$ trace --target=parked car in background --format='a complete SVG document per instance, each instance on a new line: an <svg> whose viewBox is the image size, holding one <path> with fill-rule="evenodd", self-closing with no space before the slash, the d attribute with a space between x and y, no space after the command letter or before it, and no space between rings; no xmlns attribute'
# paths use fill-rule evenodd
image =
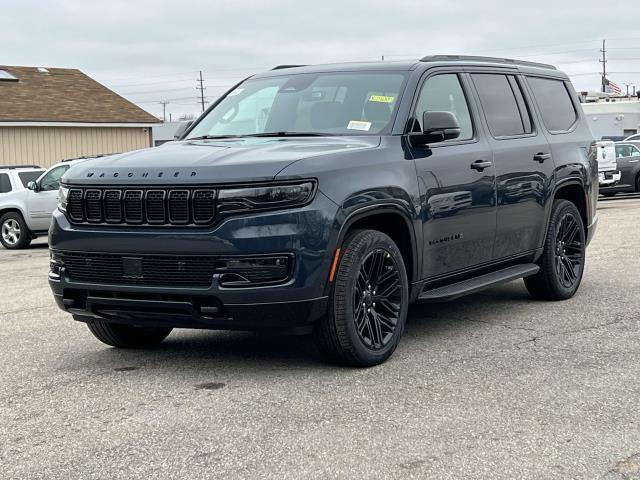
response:
<svg viewBox="0 0 640 480"><path fill-rule="evenodd" d="M640 192L640 139L639 141L623 142L619 142L615 144L617 169L620 174L620 179L616 184L600 188L600 193L605 196L611 197L619 193Z"/></svg>
<svg viewBox="0 0 640 480"><path fill-rule="evenodd" d="M26 189L29 182L38 178L45 170L44 168L34 165L19 165L17 166L0 166L0 198L3 198L5 194L9 194L16 191Z"/></svg>
<svg viewBox="0 0 640 480"><path fill-rule="evenodd" d="M34 238L46 234L50 225L52 213L56 208L58 201L58 191L62 175L74 164L84 160L88 157L61 162L46 170L36 166L22 167L10 167L0 168L0 193L0 217L0 242L6 249L13 249L26 248Z"/></svg>
<svg viewBox="0 0 640 480"><path fill-rule="evenodd" d="M612 141L605 140L596 142L599 180L599 187L602 188L615 186L620 181L620 173L617 168L615 143Z"/></svg>
<svg viewBox="0 0 640 480"><path fill-rule="evenodd" d="M640 141L640 133L638 133L627 137L622 140L624 142L636 141Z"/></svg>

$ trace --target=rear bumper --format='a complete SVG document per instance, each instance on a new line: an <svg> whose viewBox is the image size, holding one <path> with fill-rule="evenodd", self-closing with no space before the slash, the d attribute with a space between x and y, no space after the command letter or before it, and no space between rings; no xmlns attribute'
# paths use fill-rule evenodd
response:
<svg viewBox="0 0 640 480"><path fill-rule="evenodd" d="M615 186L621 179L621 173L618 171L606 171L602 172L599 172L599 187L608 187Z"/></svg>

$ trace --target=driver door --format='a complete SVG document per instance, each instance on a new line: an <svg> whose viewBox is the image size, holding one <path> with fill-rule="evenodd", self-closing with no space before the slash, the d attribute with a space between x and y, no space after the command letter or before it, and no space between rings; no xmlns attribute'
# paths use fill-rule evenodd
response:
<svg viewBox="0 0 640 480"><path fill-rule="evenodd" d="M58 200L58 192L61 178L70 165L61 165L51 169L43 174L41 178L36 181L38 187L37 191L29 190L28 195L28 207L30 228L34 231L41 231L48 230L53 212L57 206Z"/></svg>

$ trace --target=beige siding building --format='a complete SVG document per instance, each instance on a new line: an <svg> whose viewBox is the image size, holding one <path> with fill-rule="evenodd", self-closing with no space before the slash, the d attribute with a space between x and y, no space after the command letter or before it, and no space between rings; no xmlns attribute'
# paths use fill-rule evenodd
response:
<svg viewBox="0 0 640 480"><path fill-rule="evenodd" d="M152 146L152 128L161 121L77 70L65 69L0 66L0 165L34 164L46 167L65 159L83 156L124 152Z"/></svg>

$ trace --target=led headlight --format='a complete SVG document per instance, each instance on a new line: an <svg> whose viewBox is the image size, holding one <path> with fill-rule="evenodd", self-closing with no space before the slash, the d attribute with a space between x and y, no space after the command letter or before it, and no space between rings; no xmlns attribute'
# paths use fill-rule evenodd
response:
<svg viewBox="0 0 640 480"><path fill-rule="evenodd" d="M68 200L69 188L68 188L64 186L60 186L58 194L58 208L63 211L66 211L67 205Z"/></svg>
<svg viewBox="0 0 640 480"><path fill-rule="evenodd" d="M314 193L315 183L311 181L297 184L289 184L236 188L230 189L220 189L218 195L218 211L223 212L244 211L260 209L283 208L303 205L311 199Z"/></svg>

